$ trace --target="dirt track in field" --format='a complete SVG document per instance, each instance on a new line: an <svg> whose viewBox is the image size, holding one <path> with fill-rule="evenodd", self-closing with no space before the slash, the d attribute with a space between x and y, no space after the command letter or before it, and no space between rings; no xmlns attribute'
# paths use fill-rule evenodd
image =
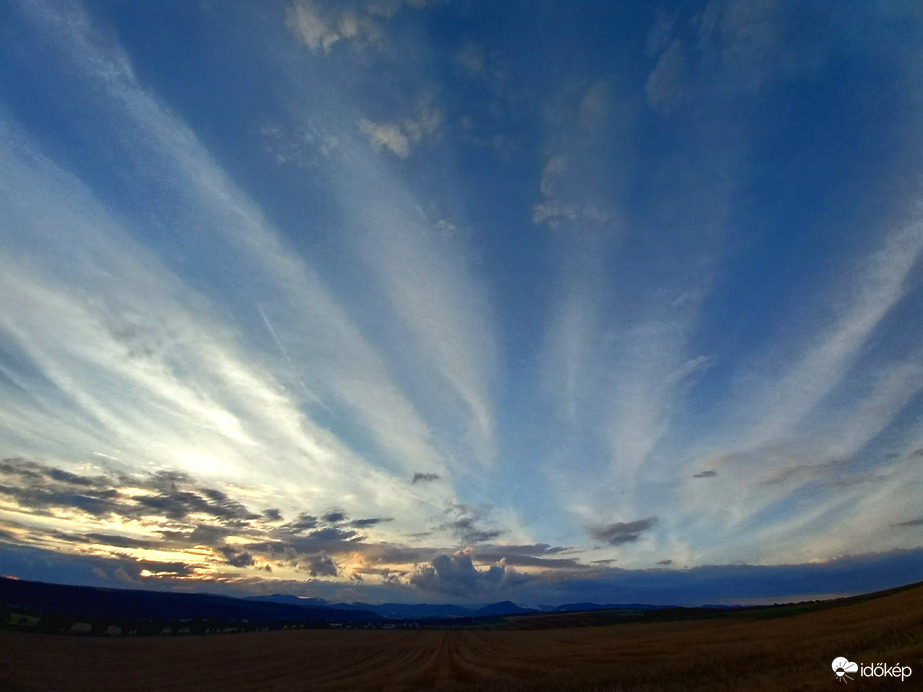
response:
<svg viewBox="0 0 923 692"><path fill-rule="evenodd" d="M707 620L534 630L302 630L204 636L101 638L0 632L0 690L210 689L239 690L389 690L464 689L503 690L838 690L830 662L839 655L854 661L910 665L914 671L910 681L857 679L851 689L923 689L923 586L888 596L794 616L760 620L736 617Z"/></svg>

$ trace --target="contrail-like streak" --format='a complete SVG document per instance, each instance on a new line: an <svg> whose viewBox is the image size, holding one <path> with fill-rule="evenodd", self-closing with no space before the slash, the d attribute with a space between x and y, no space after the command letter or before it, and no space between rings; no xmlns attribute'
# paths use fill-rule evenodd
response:
<svg viewBox="0 0 923 692"><path fill-rule="evenodd" d="M307 387L303 379L277 335L271 323L259 304L256 304L257 309L263 320L267 328L298 381L301 385L308 398L313 402L318 404L328 410L330 410L323 401Z"/></svg>

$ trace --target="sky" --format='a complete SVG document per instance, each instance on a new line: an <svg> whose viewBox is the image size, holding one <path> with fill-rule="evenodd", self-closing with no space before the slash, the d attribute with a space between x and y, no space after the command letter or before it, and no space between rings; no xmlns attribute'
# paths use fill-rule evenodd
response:
<svg viewBox="0 0 923 692"><path fill-rule="evenodd" d="M923 580L923 10L917 2L487 2L432 0L78 2L13 0L0 13L0 574L65 583L242 594L287 593L345 601L745 603L827 597Z"/></svg>

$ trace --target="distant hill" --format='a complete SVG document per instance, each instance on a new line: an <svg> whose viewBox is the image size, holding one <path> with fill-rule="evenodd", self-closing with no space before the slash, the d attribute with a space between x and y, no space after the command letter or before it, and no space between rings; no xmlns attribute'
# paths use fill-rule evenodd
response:
<svg viewBox="0 0 923 692"><path fill-rule="evenodd" d="M582 602L578 603L565 604L548 609L554 612L579 612L603 610L657 610L670 608L674 606L670 606L632 603L626 604L601 604L589 602Z"/></svg>
<svg viewBox="0 0 923 692"><path fill-rule="evenodd" d="M278 594L240 598L208 594L198 594L60 585L4 578L0 578L0 604L41 613L65 614L79 621L98 620L228 620L267 623L301 622L305 620L350 623L390 620L426 621L436 625L451 625L454 621L542 614L540 610L523 607L509 600L480 606L464 606L456 604L348 603L331 603L321 598L305 598L287 594ZM557 606L551 612L560 614L581 611L631 611L664 609L668 607L639 604L617 605L603 605L587 602Z"/></svg>
<svg viewBox="0 0 923 692"><path fill-rule="evenodd" d="M510 601L504 601L485 606L474 612L476 617L516 615L541 612L536 609L524 608Z"/></svg>
<svg viewBox="0 0 923 692"><path fill-rule="evenodd" d="M287 604L302 607L330 607L331 605L325 599L308 597L302 597L286 594L271 594L273 595L253 596L245 597L241 600L261 602Z"/></svg>
<svg viewBox="0 0 923 692"><path fill-rule="evenodd" d="M413 604L391 603L376 604L362 603L333 603L317 598L306 598L284 594L274 594L265 596L246 597L246 600L296 605L303 607L312 607L323 606L340 610L363 611L373 612L387 619L438 619L491 617L550 612L562 613L605 610L636 611L661 610L672 608L672 606L633 603L629 604L601 604L589 602L574 603L557 606L543 606L539 609L524 607L509 600L480 606L465 606L454 604L433 604L421 603Z"/></svg>
<svg viewBox="0 0 923 692"><path fill-rule="evenodd" d="M381 616L371 611L353 610L341 610L325 606L258 601L208 594L194 594L62 585L0 578L0 602L10 607L52 613L65 613L78 620L98 618L109 620L122 620L225 619L267 622L272 621L299 621L309 618L319 620L348 622L382 620Z"/></svg>
<svg viewBox="0 0 923 692"><path fill-rule="evenodd" d="M394 619L419 619L470 617L475 613L473 609L451 604L429 604L421 603L415 604L386 603L378 605L360 604L369 607L384 617Z"/></svg>
<svg viewBox="0 0 923 692"><path fill-rule="evenodd" d="M466 618L532 613L540 611L522 607L510 601L470 607L453 604L431 604L421 603L413 604L391 603L376 604L362 603L330 603L322 599L311 599L282 594L276 594L268 596L248 597L245 600L290 604L305 607L321 605L339 610L360 611L370 611L388 619L429 619Z"/></svg>

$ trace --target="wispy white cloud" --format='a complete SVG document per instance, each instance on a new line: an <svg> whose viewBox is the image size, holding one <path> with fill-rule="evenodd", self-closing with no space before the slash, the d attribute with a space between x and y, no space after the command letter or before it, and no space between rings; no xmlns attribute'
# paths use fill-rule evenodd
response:
<svg viewBox="0 0 923 692"><path fill-rule="evenodd" d="M908 276L923 251L923 224L915 214L901 229L887 235L884 242L870 253L848 277L841 277L836 294L842 296L830 324L813 339L807 349L780 378L775 379L769 389L756 404L759 408L759 418L764 422L760 427L761 435L768 438L799 420L821 401L844 377L856 361L860 349L883 319L906 293Z"/></svg>
<svg viewBox="0 0 923 692"><path fill-rule="evenodd" d="M483 46L468 41L455 55L455 61L468 76L476 78L481 76L487 71L488 59L486 52Z"/></svg>
<svg viewBox="0 0 923 692"><path fill-rule="evenodd" d="M290 9L287 18L288 25L305 44L311 49L329 51L333 44L340 40L348 30L353 36L358 32L357 21L348 21L338 22L334 17L323 17L318 7L313 2L295 2Z"/></svg>
<svg viewBox="0 0 923 692"><path fill-rule="evenodd" d="M798 37L799 32L810 30L801 24L806 18L793 10L793 5L783 0L755 0L751 3L732 0L711 0L701 12L683 21L678 12L671 15L661 11L648 37L647 54L659 58L646 83L648 105L667 114L689 102L719 97L747 95L758 91L774 80L785 79L819 69L827 59L829 37L821 37L817 42L805 42Z"/></svg>
<svg viewBox="0 0 923 692"><path fill-rule="evenodd" d="M595 82L573 95L570 109L558 107L549 136L554 153L547 159L539 183L543 201L533 209L533 220L556 228L561 258L558 294L553 302L543 356L544 396L556 401L549 406L557 415L557 426L549 432L547 474L560 504L571 512L577 525L629 523L652 512L663 498L652 498L646 487L661 482L676 465L673 449L661 448L689 389L714 361L712 355L693 351L690 342L710 280L709 262L677 256L673 247L659 245L662 225L687 226L686 218L659 218L654 214L627 224L621 208L628 204L612 154L630 140L631 116L606 82ZM656 260L658 284L645 289L613 269L625 244L644 247ZM711 226L720 229L728 202L724 190L704 196L672 191L697 210L708 209L698 217ZM643 542L626 547L625 564L650 563L660 537L673 529L669 517ZM600 479L596 484L576 483L569 477L577 467L582 475ZM707 256L709 239L705 235L694 251Z"/></svg>
<svg viewBox="0 0 923 692"><path fill-rule="evenodd" d="M603 340L603 297L611 287L607 285L604 262L611 249L611 240L619 230L613 218L611 195L606 195L599 186L601 142L598 123L605 120L609 107L609 90L603 81L582 89L551 109L546 159L539 180L540 202L532 208L532 222L563 230L560 275L556 277L558 288L546 342L545 386L559 401L565 418L573 423L578 419L577 399L583 391L591 401L592 378L591 350Z"/></svg>
<svg viewBox="0 0 923 692"><path fill-rule="evenodd" d="M333 134L322 132L315 124L299 124L287 127L277 123L267 123L261 129L264 151L280 165L291 165L307 169L315 167L334 154L339 146L339 141Z"/></svg>
<svg viewBox="0 0 923 692"><path fill-rule="evenodd" d="M427 423L432 442L457 476L473 476L492 464L495 455L494 402L500 370L500 333L485 276L477 265L478 248L468 242L478 232L469 228L459 190L449 182L437 192L420 184L419 171L431 166L432 145L445 140L446 109L427 70L420 66L402 104L381 116L382 103L369 100L365 93L341 94L338 107L312 116L323 123L317 128L338 140L337 154L326 161L326 172L338 227L343 228L335 242L360 269L357 273L372 295L364 296L361 313L377 315L362 325L375 331L376 344L396 382ZM291 82L289 109L299 117L308 109L302 84ZM438 176L450 181L454 170L441 165ZM411 161L414 167L405 166L395 158Z"/></svg>
<svg viewBox="0 0 923 692"><path fill-rule="evenodd" d="M278 488L288 504L311 498L318 503L364 501L403 504L399 481L367 465L331 434L312 423L265 362L266 353L246 351L238 335L218 315L207 299L184 285L147 250L132 240L80 184L32 151L27 164L7 155L2 161L5 182L2 198L6 218L14 222L19 239L6 236L2 255L4 293L10 297L0 312L0 331L43 378L20 383L36 400L22 403L13 416L3 416L4 439L21 439L20 446L7 452L43 457L53 452L71 463L102 455L123 469L177 467L227 481L261 484L274 472L286 472L288 488ZM24 247L43 236L59 245L60 251L32 258ZM48 420L58 420L50 448L47 432ZM23 150L23 143L6 140L15 149Z"/></svg>
<svg viewBox="0 0 923 692"><path fill-rule="evenodd" d="M332 408L345 407L381 450L365 462L368 469L385 469L394 475L386 479L373 470L361 494L319 476L311 484L319 494L326 486L353 498L372 496L389 505L400 493L423 500L445 491L445 484L408 487L407 479L415 472L434 473L449 481L475 464L488 464L494 455L490 384L497 363L488 302L466 267L466 252L459 239L433 233L435 222L420 216L416 202L369 153L339 157L338 190L345 209L355 213L348 223L356 225L357 249L384 288L391 310L413 339L409 346L419 365L431 369L423 381L436 385L422 402L461 408L447 429L432 429L397 385L383 355L374 349L309 267L286 247L262 213L216 164L187 126L135 82L128 62L117 47L101 44L80 15L64 17L51 10L44 17L60 35L62 47L86 78L102 85L127 140L139 143L128 152L140 162L161 167L157 179L171 182L161 194L181 196L189 205L188 215L180 222L199 228L199 241L226 261L260 280L226 288L221 298L252 314L249 320L266 338L245 340L261 342L260 361L273 360L266 352L266 341L273 336L271 351L284 363L272 370L272 377L289 385L284 398L299 407L299 416L281 416L287 433L298 439L297 429L311 422L306 414L319 401ZM347 469L338 459L355 459L358 465L346 475L362 475L362 464L349 449L354 440L341 441L315 425L311 430L325 438L323 460L316 469ZM411 140L433 134L442 117L422 100L406 130ZM313 475L310 462L300 460L306 481ZM284 457L279 450L260 444L263 454ZM349 133L327 128L335 136L342 134L343 147L352 139ZM284 356L299 364L296 374ZM265 327L265 319L273 326L274 336Z"/></svg>
<svg viewBox="0 0 923 692"><path fill-rule="evenodd" d="M660 55L656 67L649 76L646 86L646 93L648 101L654 108L668 113L681 104L691 90L690 82L692 74L685 53L685 44L680 40L673 40Z"/></svg>
<svg viewBox="0 0 923 692"><path fill-rule="evenodd" d="M798 551L831 557L847 550L844 541L833 540L824 548L815 536L830 536L824 526L881 524L881 507L859 500L868 495L879 497L883 487L894 489L892 474L902 475L901 462L884 459L885 451L868 448L923 390L923 362L918 351L904 358L868 366L861 361L886 318L907 294L910 278L923 253L923 229L914 210L902 226L888 234L864 257L855 259L851 270L829 282L830 295L841 297L827 323L814 326L814 333L795 344L776 344L776 348L791 355L792 349L801 349L779 372L776 365L752 366L751 372L762 372L760 379L749 375L732 406L738 412L718 435L721 441L707 451L694 451L689 457L696 468L716 468L718 475L706 485L692 480L686 483L684 504L691 523L699 523L705 531L723 531L726 526L731 533L711 559L720 559L742 549L739 541L754 547L745 559L770 561ZM753 542L752 518L763 516L760 534L765 539ZM720 505L713 502L716 495L724 498ZM774 365L780 360L777 352L771 359Z"/></svg>
<svg viewBox="0 0 923 692"><path fill-rule="evenodd" d="M333 46L340 41L352 41L360 45L376 44L383 40L387 23L405 5L415 8L425 7L426 0L366 0L358 2L323 2L315 0L295 0L287 12L287 26L311 50L329 53Z"/></svg>
<svg viewBox="0 0 923 692"><path fill-rule="evenodd" d="M369 137L372 144L380 148L385 148L402 158L406 158L410 151L410 141L399 124L378 124L363 118L360 122L360 130Z"/></svg>
<svg viewBox="0 0 923 692"><path fill-rule="evenodd" d="M357 231L354 248L382 288L384 301L400 328L406 331L409 341L400 345L400 351L413 353L415 377L431 384L420 396L432 406L457 411L441 428L451 436L462 435L449 444L457 450L460 443L467 461L460 461L460 468L488 464L493 455L492 379L498 371L497 335L492 307L473 267L470 252L461 236L438 231L447 224L422 212L412 192L392 172L389 163L358 149L354 156L344 157L345 165L338 172L336 190L349 225Z"/></svg>
<svg viewBox="0 0 923 692"><path fill-rule="evenodd" d="M601 224L610 220L610 212L590 201L582 202L576 201L562 201L559 196L559 189L569 167L567 160L563 155L555 155L548 159L542 172L540 187L544 201L533 208L532 219L535 224L546 224L555 229L567 223L588 223Z"/></svg>
<svg viewBox="0 0 923 692"><path fill-rule="evenodd" d="M525 132L521 128L527 116L526 104L530 103L532 97L522 86L522 76L511 61L510 56L497 47L490 48L479 42L468 42L452 54L452 61L458 75L463 80L461 93L477 94L477 98L464 98L464 110L453 123L463 142L467 145L490 150L501 162L510 163L522 150Z"/></svg>
<svg viewBox="0 0 923 692"><path fill-rule="evenodd" d="M412 146L426 139L438 136L444 124L444 113L439 109L431 106L428 99L418 99L417 105L412 116L399 122L385 123L375 123L363 117L359 123L359 128L376 148L383 148L389 150L400 158L405 158L410 154Z"/></svg>
<svg viewBox="0 0 923 692"><path fill-rule="evenodd" d="M829 145L794 128L828 105L826 91L792 110L797 75L823 68L827 27L815 46L795 45L810 16L783 2L709 2L702 14L660 12L647 43L647 92L617 67L596 76L577 65L538 69L479 31L450 40L401 0L295 1L254 34L248 74L264 69L282 80L266 87L267 99L208 124L212 147L192 128L222 96L194 99L168 87L175 109L157 94L171 75L134 66L113 36L125 27L98 27L78 5L36 0L14 15L32 19L21 45L42 52L29 74L65 76L76 97L66 133L0 120L0 290L10 299L0 309L0 439L10 452L60 465L87 464L113 469L186 468L297 507L298 501L394 518L382 534L519 541L579 545L572 555L626 567L746 560L767 563L873 549L883 526L892 526L885 547L907 547L915 524L912 417L920 403L923 362L913 343L923 237L916 208L894 224L905 180L917 165L904 141L917 106L912 70L902 68L898 49L874 57L887 90L856 94L856 118L824 133L836 145L872 126L878 95L897 105L881 131L856 144L856 154L881 149L850 177L805 164ZM447 501L490 509L490 527L438 516ZM862 201L836 206L874 176L882 193L864 217ZM833 205L789 202L780 179L795 170L794 189ZM356 573L394 575L370 551ZM831 218L891 218L862 227L835 228ZM808 276L822 256L843 273ZM317 571L336 569L341 554L317 556ZM503 164L465 144L492 148L508 159ZM31 100L9 104L24 124ZM836 30L852 31L858 20L839 17ZM762 146L769 132L783 147ZM47 420L62 421L49 440ZM771 260L757 256L774 241Z"/></svg>
<svg viewBox="0 0 923 692"><path fill-rule="evenodd" d="M613 216L611 196L614 190L607 189L609 168L603 163L610 154L605 145L613 140L613 129L625 125L612 113L610 87L605 81L598 81L580 90L579 95L568 94L563 103L551 109L552 133L549 137L549 155L542 170L539 186L542 201L533 207L532 216L534 224L546 224L552 228L570 227L572 231L583 226L612 226Z"/></svg>
<svg viewBox="0 0 923 692"><path fill-rule="evenodd" d="M189 214L179 222L199 228L199 241L259 281L231 296L239 310L260 305L290 354L303 363L315 394L326 403L345 405L385 452L364 465L328 432L312 424L297 396L300 386L279 392L277 383L292 379L287 365L270 372L254 372L246 363L254 357L215 343L221 334L241 340L229 326L177 309L177 297L163 312L172 316L166 328L149 315L164 282L157 273L142 272L121 238L99 252L115 253L112 265L125 270L108 295L120 296L124 304L96 306L105 313L135 314L156 339L169 337L189 346L172 377L163 378L165 365L156 361L149 368L128 366L120 373L119 362L90 356L118 352L119 341L108 335L105 314L98 315L82 301L94 301L100 296L53 284L42 290L33 278L19 277L31 292L46 290L63 303L52 313L23 329L23 338L32 338L43 324L54 324L58 313L73 315L68 321L82 338L71 347L89 351L65 355L92 361L97 381L116 376L147 379L132 386L164 395L168 387L177 387L166 401L183 404L190 415L182 449L168 439L156 421L124 410L124 416L138 415L139 438L149 436L149 457L168 463L204 464L210 458L215 474L234 457L243 468L258 457L301 467L304 481L318 493L335 488L346 497L355 497L355 479L368 477L367 497L389 503L397 500L398 485L374 469L384 467L398 473L401 485L413 470L446 474L443 461L430 442L428 428L391 380L385 364L310 269L286 248L258 208L228 178L185 125L136 82L128 61L118 47L104 42L77 8L32 7L38 22L55 36L57 45L81 76L99 87L105 104L118 119L123 140L135 143L128 154L149 169L157 168L156 180L171 181L160 193L187 200ZM222 437L237 433L235 444L249 445L248 437L236 427L247 417L272 418L271 433L282 437L253 446L244 456L229 454L228 442L211 447L193 433L204 420L222 428ZM96 393L76 375L73 392L95 416L114 416L124 438L132 437L132 427ZM196 391L202 382L182 383L200 368L215 375L206 392ZM82 202L74 209L59 207L53 228L88 206ZM223 407L229 394L246 413L229 413ZM39 179L33 189L54 196L50 184ZM27 342L24 347L36 359L43 353L37 343ZM43 361L43 367L69 373L70 366ZM84 234L92 240L96 222L86 221ZM7 181L23 181L21 170L13 170ZM30 198L10 189L10 200ZM10 159L7 165L23 169L24 163ZM265 351L257 355L258 362L267 360ZM87 211L92 219L105 212ZM175 293L195 293L177 287ZM67 176L55 171L48 178ZM39 292L31 302L44 300ZM35 207L44 205L35 195ZM152 296L136 295L148 289ZM333 484L330 473L341 479Z"/></svg>

